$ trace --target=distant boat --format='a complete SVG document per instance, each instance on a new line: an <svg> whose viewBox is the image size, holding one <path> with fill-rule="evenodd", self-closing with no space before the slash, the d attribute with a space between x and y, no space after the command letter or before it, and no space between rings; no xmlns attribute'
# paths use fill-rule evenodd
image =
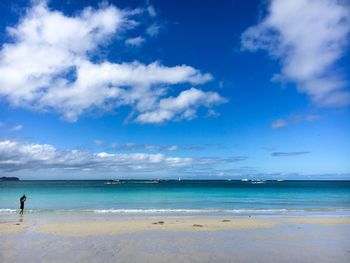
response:
<svg viewBox="0 0 350 263"><path fill-rule="evenodd" d="M245 179L240 180L243 182L245 182L249 181L249 180L245 178Z"/></svg>
<svg viewBox="0 0 350 263"><path fill-rule="evenodd" d="M119 180L109 180L105 182L105 184L110 185L121 184L121 181Z"/></svg>
<svg viewBox="0 0 350 263"><path fill-rule="evenodd" d="M266 180L265 180L255 179L257 180L252 180L251 183L254 184L262 184L266 183Z"/></svg>
<svg viewBox="0 0 350 263"><path fill-rule="evenodd" d="M160 183L162 181L159 179L155 179L150 182L152 183Z"/></svg>
<svg viewBox="0 0 350 263"><path fill-rule="evenodd" d="M180 178L179 176L178 181L181 181L181 177Z"/></svg>
<svg viewBox="0 0 350 263"><path fill-rule="evenodd" d="M121 183L132 184L154 184L159 183L162 181L159 179L141 179L139 180L130 180L124 181Z"/></svg>
<svg viewBox="0 0 350 263"><path fill-rule="evenodd" d="M279 179L276 181L281 182L285 180Z"/></svg>

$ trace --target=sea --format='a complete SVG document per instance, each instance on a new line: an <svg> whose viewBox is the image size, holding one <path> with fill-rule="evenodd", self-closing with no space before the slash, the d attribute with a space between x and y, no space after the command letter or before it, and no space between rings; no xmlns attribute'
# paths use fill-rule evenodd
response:
<svg viewBox="0 0 350 263"><path fill-rule="evenodd" d="M24 193L27 197L25 205L25 213L29 214L72 213L137 217L138 216L181 216L185 217L252 216L329 216L350 216L350 181L247 181L225 180L163 180L159 181L145 180L124 180L112 182L104 180L23 180L19 181L0 181L0 215L13 214L18 213L19 199Z"/></svg>

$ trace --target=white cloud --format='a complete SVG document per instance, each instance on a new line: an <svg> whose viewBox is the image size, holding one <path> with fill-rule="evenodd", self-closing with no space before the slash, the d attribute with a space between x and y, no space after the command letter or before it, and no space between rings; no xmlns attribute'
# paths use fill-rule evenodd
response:
<svg viewBox="0 0 350 263"><path fill-rule="evenodd" d="M167 94L166 86L183 83L202 84L212 79L211 74L204 74L190 66L184 65L169 67L162 65L158 62L154 62L147 65L137 61L130 63L113 63L105 60L99 63L93 61L91 57L97 52L100 46L106 44L121 31L125 31L138 23L131 19L133 12L123 11L111 5L104 5L98 9L86 8L74 16L67 16L58 11L50 10L46 3L42 1L30 8L17 25L7 28L11 42L4 44L0 52L0 96L6 99L15 107L22 107L33 110L58 112L65 120L75 121L83 114L93 110L106 111L123 106L130 106L137 115L152 111Z"/></svg>
<svg viewBox="0 0 350 263"><path fill-rule="evenodd" d="M199 157L195 158L187 157L168 156L162 153L127 153L93 152L77 150L67 150L59 149L49 144L43 144L23 142L5 139L0 141L0 172L4 174L21 175L38 178L38 174L45 175L46 178L61 176L67 178L68 174L72 174L76 178L84 178L87 174L99 177L105 177L110 174L123 176L125 178L134 178L138 176L156 175L165 176L177 176L180 174L189 174L196 175L198 171L209 171L210 174L213 169L219 169L223 167L227 169L229 165L239 163L246 160L245 156L217 157ZM175 151L177 146L170 146L166 150L171 151Z"/></svg>
<svg viewBox="0 0 350 263"><path fill-rule="evenodd" d="M24 128L23 125L15 125L17 126L13 126L13 127L8 130L10 131L19 131L23 129Z"/></svg>
<svg viewBox="0 0 350 263"><path fill-rule="evenodd" d="M143 44L145 40L143 37L139 36L138 37L130 38L125 41L126 44L132 46L139 46Z"/></svg>
<svg viewBox="0 0 350 263"><path fill-rule="evenodd" d="M213 105L223 103L227 101L216 93L212 92L204 92L195 88L191 88L191 89L183 91L176 97L171 97L160 100L158 105L156 109L143 113L137 117L136 121L143 123L161 123L175 118L178 120L186 119L189 120L195 117L196 109L201 106L208 107L208 108Z"/></svg>
<svg viewBox="0 0 350 263"><path fill-rule="evenodd" d="M287 126L291 124L294 124L302 122L313 122L318 120L322 117L321 116L312 114L302 115L290 114L287 118L283 119L278 119L272 122L271 127L275 129L277 128L281 128Z"/></svg>
<svg viewBox="0 0 350 263"><path fill-rule="evenodd" d="M344 54L347 46L350 29L350 11L349 4L344 1L332 0L295 0L291 1L279 0L272 0L269 6L267 16L258 24L247 29L242 36L242 48L249 51L266 50L271 56L280 60L282 65L282 69L279 75L274 76L274 79L291 81L296 83L299 91L306 93L311 96L313 102L321 106L342 106L350 103L350 93L345 90L347 84L339 73L336 68L336 63Z"/></svg>
<svg viewBox="0 0 350 263"><path fill-rule="evenodd" d="M188 166L193 163L193 158L184 158L168 156L158 153L153 154L139 153L125 154L101 152L97 153L75 150L60 150L49 144L39 144L29 143L25 144L10 140L0 141L0 171L6 172L17 171L25 169L29 170L56 169L91 169L99 171L129 171L154 169L175 169Z"/></svg>

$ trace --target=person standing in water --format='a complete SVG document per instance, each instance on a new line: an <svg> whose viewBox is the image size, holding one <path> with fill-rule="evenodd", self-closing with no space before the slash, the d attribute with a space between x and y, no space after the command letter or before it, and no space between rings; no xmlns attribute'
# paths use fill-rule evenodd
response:
<svg viewBox="0 0 350 263"><path fill-rule="evenodd" d="M23 195L20 199L20 215L23 215L24 209L24 203L26 200L26 195Z"/></svg>

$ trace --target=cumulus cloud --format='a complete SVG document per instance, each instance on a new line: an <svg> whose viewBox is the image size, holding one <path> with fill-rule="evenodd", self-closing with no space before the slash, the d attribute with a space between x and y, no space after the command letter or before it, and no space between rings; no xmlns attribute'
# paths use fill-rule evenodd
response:
<svg viewBox="0 0 350 263"><path fill-rule="evenodd" d="M100 47L111 41L113 37L133 27L138 24L132 19L134 12L121 10L112 5L102 5L99 9L95 9L87 7L75 16L67 16L61 12L50 9L45 1L41 1L29 9L16 26L6 28L11 41L4 44L0 52L0 95L16 107L22 107L33 110L58 112L66 121L75 121L83 114L93 110L106 111L123 106L129 106L138 116L155 110L162 99L166 98L168 91L167 86L186 83L199 85L212 79L211 74L204 74L190 66L182 65L168 67L156 62L145 64L137 61L129 63L114 63L106 60L99 62L93 61L93 55L97 53ZM162 118L167 120L171 118Z"/></svg>
<svg viewBox="0 0 350 263"><path fill-rule="evenodd" d="M320 119L321 118L319 115L309 114L307 115L291 115L284 119L281 118L276 120L272 122L271 127L274 129L281 128L289 125L292 124L303 122L312 122Z"/></svg>
<svg viewBox="0 0 350 263"><path fill-rule="evenodd" d="M12 173L16 174L25 171L27 175L35 174L40 171L47 175L48 170L52 171L53 177L56 173L66 177L67 171L77 171L80 177L87 171L98 176L102 176L106 173L123 172L123 176L129 177L134 175L148 173L154 174L160 172L167 176L172 173L176 175L185 173L195 175L197 171L204 170L208 171L214 169L229 165L246 160L245 156L217 157L196 157L198 158L169 156L162 153L113 153L105 151L97 152L84 151L75 149L69 150L59 149L49 144L41 144L16 141L14 140L4 139L0 141L0 170L3 174ZM169 146L167 150L171 151L175 150L176 146Z"/></svg>
<svg viewBox="0 0 350 263"><path fill-rule="evenodd" d="M281 73L273 78L274 80L291 81L296 83L299 91L307 93L316 104L322 106L342 106L350 103L350 94L346 89L347 83L342 77L336 67L336 63L342 58L347 47L350 29L350 13L349 2L336 0L295 0L291 1L277 0L271 0L266 17L258 24L249 28L242 34L241 43L244 50L252 51L265 50L273 57L279 60L282 66Z"/></svg>
<svg viewBox="0 0 350 263"><path fill-rule="evenodd" d="M161 99L158 104L155 110L148 111L139 115L136 120L141 123L160 123L176 118L174 119L180 120L185 119L189 120L195 118L197 107L203 106L209 108L214 105L226 102L226 100L222 97L216 93L212 92L204 92L195 88L191 88L191 89L183 91L176 97L172 97Z"/></svg>
<svg viewBox="0 0 350 263"><path fill-rule="evenodd" d="M0 170L4 172L19 171L17 170L30 169L91 169L99 171L125 171L146 170L151 168L156 169L173 169L188 166L193 162L192 158L185 158L166 156L160 153L154 154L137 153L127 154L101 152L97 153L75 150L60 150L49 144L20 143L12 140L4 140L0 142Z"/></svg>
<svg viewBox="0 0 350 263"><path fill-rule="evenodd" d="M301 152L275 152L271 153L272 156L279 157L285 157L296 156L308 154L311 152L303 151L299 151Z"/></svg>

